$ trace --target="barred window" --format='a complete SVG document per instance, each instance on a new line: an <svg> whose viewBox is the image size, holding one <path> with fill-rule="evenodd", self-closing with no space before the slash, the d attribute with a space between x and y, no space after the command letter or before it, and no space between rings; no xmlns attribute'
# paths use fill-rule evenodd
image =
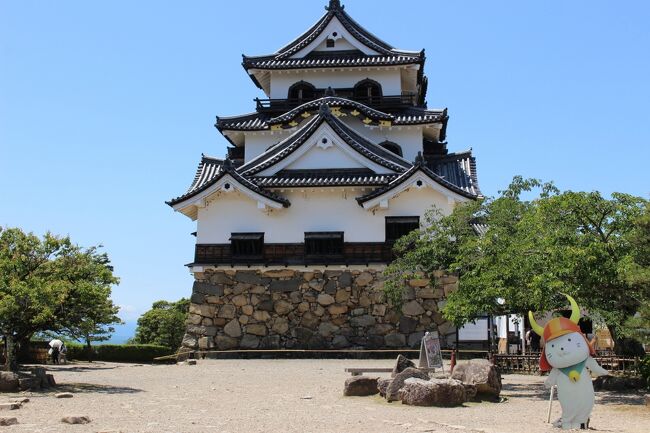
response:
<svg viewBox="0 0 650 433"><path fill-rule="evenodd" d="M343 232L305 232L305 254L308 256L337 256L343 254Z"/></svg>
<svg viewBox="0 0 650 433"><path fill-rule="evenodd" d="M386 231L386 242L396 242L398 239L416 229L419 229L419 216L405 216L403 217L386 217L385 223Z"/></svg>
<svg viewBox="0 0 650 433"><path fill-rule="evenodd" d="M249 257L262 256L263 252L264 238L264 233L231 233L231 252L232 256L242 257Z"/></svg>

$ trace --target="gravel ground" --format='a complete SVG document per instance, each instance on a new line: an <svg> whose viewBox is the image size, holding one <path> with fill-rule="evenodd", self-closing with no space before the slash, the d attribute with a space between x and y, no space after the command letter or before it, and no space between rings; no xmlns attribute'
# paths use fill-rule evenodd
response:
<svg viewBox="0 0 650 433"><path fill-rule="evenodd" d="M343 397L342 390L346 378L345 367L385 367L393 365L391 360L312 360L200 360L197 365L145 365L102 363L82 363L50 367L59 385L53 391L0 395L0 403L27 396L31 400L18 410L1 411L0 416L18 417L19 425L0 427L0 432L236 432L467 432L536 433L558 431L545 423L548 405L548 391L543 389L541 377L509 374L503 377L505 403L470 403L458 408L410 407L396 402L389 404L379 397ZM598 393L591 423L592 431L650 433L650 408L646 407L641 394ZM88 415L93 422L86 425L67 425L60 422L61 417L71 415ZM53 394L66 391L75 393L73 398L57 399ZM553 419L559 418L559 403L554 401Z"/></svg>

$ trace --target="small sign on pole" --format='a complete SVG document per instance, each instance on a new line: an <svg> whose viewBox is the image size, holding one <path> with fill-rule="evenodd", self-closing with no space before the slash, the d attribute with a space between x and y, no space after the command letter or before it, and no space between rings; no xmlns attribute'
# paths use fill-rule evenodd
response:
<svg viewBox="0 0 650 433"><path fill-rule="evenodd" d="M443 368L443 363L438 332L427 332L421 340L419 362L419 367L424 368Z"/></svg>

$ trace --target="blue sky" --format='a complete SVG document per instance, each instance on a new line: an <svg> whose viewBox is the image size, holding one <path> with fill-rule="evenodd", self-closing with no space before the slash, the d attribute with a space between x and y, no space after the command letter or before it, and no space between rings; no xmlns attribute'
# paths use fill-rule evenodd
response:
<svg viewBox="0 0 650 433"><path fill-rule="evenodd" d="M104 244L122 281L113 293L126 321L133 321L156 300L189 297L192 279L183 265L192 260L194 223L166 206L163 201L182 193L191 181L201 153L222 156L227 143L213 127L214 116L240 114L254 110L253 98L262 96L240 66L241 54L269 54L301 33L321 16L326 0L292 1L168 1L56 2L0 0L0 225L17 226L29 231L68 234L81 245ZM450 150L475 149L482 192L494 196L515 174L555 181L561 189L619 191L649 197L650 181L647 171L650 149L650 4L642 1L455 1L423 0L403 2L345 0L346 10L365 27L398 48L427 51L428 107L449 107L450 120L448 138Z"/></svg>

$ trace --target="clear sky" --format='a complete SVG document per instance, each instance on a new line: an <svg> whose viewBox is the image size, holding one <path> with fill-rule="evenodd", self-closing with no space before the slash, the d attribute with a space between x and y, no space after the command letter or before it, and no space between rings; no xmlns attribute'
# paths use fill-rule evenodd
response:
<svg viewBox="0 0 650 433"><path fill-rule="evenodd" d="M192 260L195 224L163 203L184 192L192 179L201 154L223 156L227 142L213 127L215 115L233 115L254 111L253 97L263 97L241 67L241 54L258 55L271 53L307 29L323 14L326 0L222 1L113 1L109 2L0 0L0 225L17 226L29 231L68 234L81 245L104 244L122 281L113 293L126 321L133 321L157 299L173 300L190 295L192 279L184 265ZM643 1L548 0L542 1L343 0L347 11L370 31L400 49L426 49L430 108L449 107L449 150L473 148L477 159L480 184L485 195L495 195L515 174L555 181L561 189L620 191L648 197L650 190L650 3Z"/></svg>

